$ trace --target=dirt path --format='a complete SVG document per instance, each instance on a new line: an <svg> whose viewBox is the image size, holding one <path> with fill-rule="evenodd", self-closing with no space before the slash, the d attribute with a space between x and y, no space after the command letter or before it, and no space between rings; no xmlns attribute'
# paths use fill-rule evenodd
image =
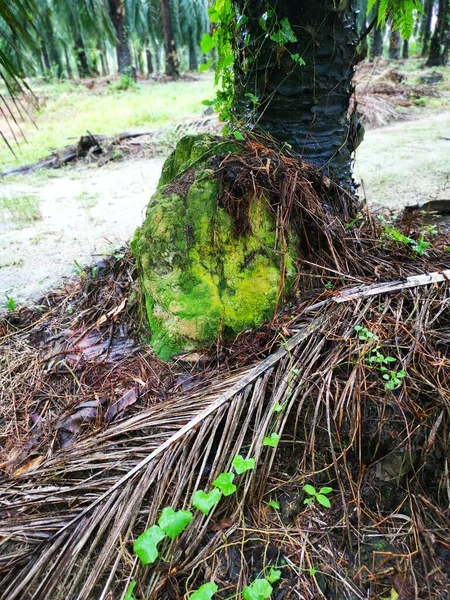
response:
<svg viewBox="0 0 450 600"><path fill-rule="evenodd" d="M35 300L45 291L57 285L81 265L88 264L100 259L102 255L129 240L142 219L146 205L157 184L163 159L147 159L112 164L102 168L89 168L77 169L65 174L47 173L3 182L0 197L31 197L38 201L41 219L18 224L7 218L0 219L0 307L9 296L19 303L31 299ZM355 173L364 183L364 190L372 206L398 210L405 205L436 198L449 198L450 148L450 113L440 113L420 120L400 123L383 129L368 131L364 142L358 150Z"/></svg>
<svg viewBox="0 0 450 600"><path fill-rule="evenodd" d="M15 197L20 201L28 196L38 198L41 218L31 222L16 223L10 218L0 220L0 306L8 295L19 303L28 299L37 299L41 293L59 284L64 277L71 276L78 265L84 265L100 259L102 253L109 253L130 239L136 227L142 220L147 203L157 184L161 170L163 159L148 159L112 164L105 167L73 170L71 174L41 181L35 176L2 185L1 196Z"/></svg>

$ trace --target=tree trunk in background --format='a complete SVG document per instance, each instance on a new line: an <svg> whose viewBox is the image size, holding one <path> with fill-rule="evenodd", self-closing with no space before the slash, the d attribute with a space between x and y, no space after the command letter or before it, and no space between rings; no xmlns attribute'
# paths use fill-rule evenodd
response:
<svg viewBox="0 0 450 600"><path fill-rule="evenodd" d="M426 56L428 53L431 34L432 17L433 17L434 0L426 0L426 3L424 7L424 14L423 25L421 30L422 40L423 40L422 45L421 56Z"/></svg>
<svg viewBox="0 0 450 600"><path fill-rule="evenodd" d="M448 12L449 4L448 0L439 0L438 9L438 16L434 33L431 39L428 59L426 63L426 67L439 66L444 66L444 60L446 37L448 33Z"/></svg>
<svg viewBox="0 0 450 600"><path fill-rule="evenodd" d="M51 73L51 64L47 48L43 40L41 41L42 61L44 66L45 74L47 75Z"/></svg>
<svg viewBox="0 0 450 600"><path fill-rule="evenodd" d="M132 64L130 47L129 46L125 22L125 0L109 0L109 8L112 21L116 32L117 40L116 52L117 56L118 70L120 74L130 73Z"/></svg>
<svg viewBox="0 0 450 600"><path fill-rule="evenodd" d="M409 57L409 40L405 39L404 41L403 39L402 58L404 59L408 59Z"/></svg>
<svg viewBox="0 0 450 600"><path fill-rule="evenodd" d="M81 38L77 38L74 45L75 47L76 60L79 74L79 77L82 78L89 77L91 73L90 70L86 55L84 44Z"/></svg>
<svg viewBox="0 0 450 600"><path fill-rule="evenodd" d="M150 49L147 47L145 51L146 57L147 67L147 71L148 75L149 75L153 74L154 70L152 56Z"/></svg>
<svg viewBox="0 0 450 600"><path fill-rule="evenodd" d="M401 38L400 34L398 30L393 30L395 31L391 31L390 39L389 54L389 58L394 60L398 60L401 55Z"/></svg>
<svg viewBox="0 0 450 600"><path fill-rule="evenodd" d="M237 9L248 18L236 42L234 116L250 126L257 126L281 142L286 142L309 162L332 174L345 185L351 185L351 157L356 139L356 123L354 112L348 117L353 89L354 59L358 39L355 14L352 1L347 2L344 9L339 10L337 1L329 0L236 0ZM297 38L296 42L288 42L285 49L262 31L258 20L269 10L274 10L278 23L287 18ZM250 91L259 99L256 108L245 94ZM305 61L303 66L295 62L291 56L297 54ZM249 63L246 57L254 55L258 52L258 61Z"/></svg>
<svg viewBox="0 0 450 600"><path fill-rule="evenodd" d="M67 75L69 79L73 79L73 73L70 61L69 53L68 52L67 47L64 43L64 54L65 58L66 68Z"/></svg>
<svg viewBox="0 0 450 600"><path fill-rule="evenodd" d="M194 44L192 40L189 43L189 71L198 71L198 61L196 49Z"/></svg>
<svg viewBox="0 0 450 600"><path fill-rule="evenodd" d="M373 60L378 57L382 55L383 51L383 28L375 25L372 36L370 48L370 60ZM375 8L371 15L372 19L378 17L379 4L379 0L378 0L375 6Z"/></svg>
<svg viewBox="0 0 450 600"><path fill-rule="evenodd" d="M174 79L178 79L180 74L179 71L179 62L176 45L173 33L172 23L170 11L170 4L169 0L161 0L161 6L163 27L165 55L165 73L168 77L172 77Z"/></svg>

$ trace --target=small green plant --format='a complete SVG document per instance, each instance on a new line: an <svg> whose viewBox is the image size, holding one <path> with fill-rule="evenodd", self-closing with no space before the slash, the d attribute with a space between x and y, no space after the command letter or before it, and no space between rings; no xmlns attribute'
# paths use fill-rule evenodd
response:
<svg viewBox="0 0 450 600"><path fill-rule="evenodd" d="M39 200L37 197L30 195L18 195L10 197L4 197L0 198L0 214L9 219L19 227L22 227L42 218L39 206Z"/></svg>
<svg viewBox="0 0 450 600"><path fill-rule="evenodd" d="M358 335L358 339L362 341L378 341L379 339L377 335L372 333L366 328L359 325L356 325L354 328Z"/></svg>
<svg viewBox="0 0 450 600"><path fill-rule="evenodd" d="M83 275L84 273L84 267L76 260L78 259L74 259L74 265L72 268L72 272L79 276Z"/></svg>
<svg viewBox="0 0 450 600"><path fill-rule="evenodd" d="M133 75L132 68L128 68L121 76L119 80L115 83L110 85L110 89L114 91L125 91L131 89L136 89L138 86Z"/></svg>
<svg viewBox="0 0 450 600"><path fill-rule="evenodd" d="M8 311L14 311L16 307L16 303L14 298L10 296L6 295L6 307Z"/></svg>
<svg viewBox="0 0 450 600"><path fill-rule="evenodd" d="M269 599L272 593L273 588L269 581L265 578L263 579L255 579L250 585L243 588L242 593L244 600L265 600Z"/></svg>
<svg viewBox="0 0 450 600"><path fill-rule="evenodd" d="M331 291L333 288L333 283L330 281L329 281L324 284L324 288L329 291Z"/></svg>
<svg viewBox="0 0 450 600"><path fill-rule="evenodd" d="M124 598L124 600L136 600L136 599L133 593L134 589L136 585L136 581L134 580L132 581L131 581L129 586L126 592L126 594Z"/></svg>
<svg viewBox="0 0 450 600"><path fill-rule="evenodd" d="M272 500L268 502L267 501L267 505L275 510L280 510L280 505L278 501Z"/></svg>
<svg viewBox="0 0 450 600"><path fill-rule="evenodd" d="M308 484L303 487L303 491L307 494L307 498L304 499L304 504L308 505L313 503L315 501L317 502L326 508L331 508L331 503L327 495L333 491L331 487L322 487L318 492L315 487L309 484Z"/></svg>
<svg viewBox="0 0 450 600"><path fill-rule="evenodd" d="M406 375L406 370L401 370L397 372L388 369L382 366L380 370L383 372L382 378L386 381L385 386L385 390L394 390L400 387L402 383L402 381Z"/></svg>
<svg viewBox="0 0 450 600"><path fill-rule="evenodd" d="M436 233L432 227L424 227L418 239L415 240L402 234L399 230L394 227L390 226L384 218L385 217L378 216L383 225L383 231L384 237L388 240L403 244L407 246L418 256L423 256L426 252L430 245L430 242L425 239L425 235L436 235Z"/></svg>

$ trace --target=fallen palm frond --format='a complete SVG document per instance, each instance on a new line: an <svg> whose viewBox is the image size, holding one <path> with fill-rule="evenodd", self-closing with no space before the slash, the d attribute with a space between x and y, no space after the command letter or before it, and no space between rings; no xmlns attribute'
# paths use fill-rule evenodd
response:
<svg viewBox="0 0 450 600"><path fill-rule="evenodd" d="M177 598L210 578L213 571L227 585L244 583L252 573L250 565L233 576L222 571L227 560L239 564L249 545L270 548L276 561L284 558L288 575L285 583L314 598L330 589L340 598L365 598L365 587L370 584L374 598L390 587L411 586L421 597L445 578L450 483L448 477L449 377L449 290L447 284L407 289L403 294L375 296L305 311L305 305L285 333L293 337L276 352L258 363L217 379L199 392L185 394L124 419L43 459L37 468L2 482L2 517L0 531L3 540L0 561L2 598L121 598L132 579L137 580L136 597ZM132 552L132 540L157 519L161 507L188 508L193 490L207 489L217 474L229 468L232 458L240 453L257 458L257 472L240 476L238 498L221 503L209 517L198 515L182 537L163 548L164 561L155 568L142 567ZM370 366L371 347L355 334L355 325L362 325L377 336L384 356L392 355L407 374L399 388L387 392L380 372ZM330 484L336 491L331 512L298 507L299 488L305 483ZM260 503L262 498L281 499L288 490L297 501L297 508L272 517ZM272 431L282 435L278 451L262 445L262 439ZM355 546L356 562L346 559L349 543ZM323 571L324 583L308 574L312 571ZM284 405L283 412L273 412L276 405Z"/></svg>

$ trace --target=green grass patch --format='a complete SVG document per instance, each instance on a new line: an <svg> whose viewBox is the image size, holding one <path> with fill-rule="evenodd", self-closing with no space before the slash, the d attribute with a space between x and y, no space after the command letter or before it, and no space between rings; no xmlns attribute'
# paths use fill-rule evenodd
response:
<svg viewBox="0 0 450 600"><path fill-rule="evenodd" d="M201 116L205 108L201 101L213 97L213 75L208 73L197 76L198 80L161 83L150 81L140 82L138 86L123 91L111 86L96 88L89 90L83 86L68 82L49 84L31 83L32 87L40 101L42 107L33 114L34 123L27 121L21 125L27 141L19 141L19 148L15 147L16 160L4 143L0 145L0 171L22 164L35 162L55 149L75 142L88 131L94 134L112 135L129 130L154 130L179 123L182 119L193 118Z"/></svg>
<svg viewBox="0 0 450 600"><path fill-rule="evenodd" d="M20 227L21 227L38 220L42 218L39 206L39 200L37 197L30 195L16 195L9 197L0 197L0 214L2 219L11 221Z"/></svg>
<svg viewBox="0 0 450 600"><path fill-rule="evenodd" d="M76 196L76 200L84 210L88 211L93 208L97 205L101 195L97 192L90 192L84 191Z"/></svg>

